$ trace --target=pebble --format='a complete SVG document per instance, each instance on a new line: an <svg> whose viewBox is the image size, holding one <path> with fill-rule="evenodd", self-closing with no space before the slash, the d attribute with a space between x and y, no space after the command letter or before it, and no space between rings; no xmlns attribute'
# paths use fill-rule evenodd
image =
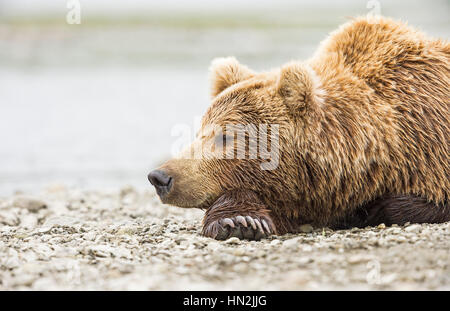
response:
<svg viewBox="0 0 450 311"><path fill-rule="evenodd" d="M35 198L29 197L20 196L14 199L12 204L13 206L21 208L26 209L31 212L38 212L38 211L47 207L47 205L45 202Z"/></svg>
<svg viewBox="0 0 450 311"><path fill-rule="evenodd" d="M281 241L277 239L275 239L271 241L270 244L272 246L276 246L281 244Z"/></svg>
<svg viewBox="0 0 450 311"><path fill-rule="evenodd" d="M35 290L39 289L74 290L221 290L225 289L268 290L319 290L374 289L401 290L406 288L415 290L444 289L449 288L450 280L440 276L448 274L450 224L416 224L386 228L382 226L334 231L322 228L302 227L300 234L289 234L256 241L242 241L234 237L223 242L200 236L203 212L195 209L181 209L160 204L155 192L123 188L122 194L118 191L104 192L95 191L87 192L67 188L62 191L47 191L46 195L29 198L46 198L37 208L27 205L15 206L10 203L19 196L0 199L0 222L8 216L10 225L0 224L0 290ZM365 278L373 270L379 284L369 284ZM412 248L415 256L409 256ZM372 267L369 263L379 264Z"/></svg>
<svg viewBox="0 0 450 311"><path fill-rule="evenodd" d="M37 217L33 214L29 214L23 216L20 223L21 227L28 229L33 229L37 227L38 221Z"/></svg>
<svg viewBox="0 0 450 311"><path fill-rule="evenodd" d="M206 246L208 250L215 251L222 247L221 244L222 243L217 242L213 240L212 242L211 240L211 242L206 245L208 246Z"/></svg>
<svg viewBox="0 0 450 311"><path fill-rule="evenodd" d="M72 227L80 222L79 219L73 217L67 216L54 216L49 218L48 218L44 224L43 227L48 227L61 226Z"/></svg>
<svg viewBox="0 0 450 311"><path fill-rule="evenodd" d="M126 248L122 247L120 248L116 248L111 250L111 252L114 257L121 258L130 259L132 258L132 254L130 250Z"/></svg>
<svg viewBox="0 0 450 311"><path fill-rule="evenodd" d="M311 252L313 249L311 245L304 245L301 247L303 252Z"/></svg>
<svg viewBox="0 0 450 311"><path fill-rule="evenodd" d="M304 224L299 227L299 231L303 233L309 233L313 232L314 228L313 229L312 225L308 224Z"/></svg>
<svg viewBox="0 0 450 311"><path fill-rule="evenodd" d="M396 226L395 227L393 226L390 228L386 229L386 231L390 234L395 234L393 235L399 234L401 233L401 229Z"/></svg>
<svg viewBox="0 0 450 311"><path fill-rule="evenodd" d="M0 224L3 225L14 227L19 225L21 221L19 217L20 216L13 212L4 212L0 214Z"/></svg>
<svg viewBox="0 0 450 311"><path fill-rule="evenodd" d="M298 247L299 243L299 238L292 238L294 239L290 239L283 242L282 246L285 248L291 248Z"/></svg>
<svg viewBox="0 0 450 311"><path fill-rule="evenodd" d="M364 263L369 261L372 260L372 256L368 256L363 254L357 254L349 257L347 261L351 264L355 264Z"/></svg>
<svg viewBox="0 0 450 311"><path fill-rule="evenodd" d="M404 230L407 232L417 232L422 228L421 225L418 224L415 224L407 226Z"/></svg>
<svg viewBox="0 0 450 311"><path fill-rule="evenodd" d="M93 245L95 246L90 246L87 250L88 253L91 254L96 257L109 257L113 253L112 248L106 245Z"/></svg>
<svg viewBox="0 0 450 311"><path fill-rule="evenodd" d="M224 242L227 244L234 245L242 243L240 242L242 241L238 238L236 237L232 237L228 239Z"/></svg>
<svg viewBox="0 0 450 311"><path fill-rule="evenodd" d="M92 231L90 232L88 232L83 235L83 238L86 240L90 241L94 241L97 235L96 232Z"/></svg>
<svg viewBox="0 0 450 311"><path fill-rule="evenodd" d="M234 255L239 256L243 256L247 253L246 252L244 248L238 248L234 250L233 253Z"/></svg>

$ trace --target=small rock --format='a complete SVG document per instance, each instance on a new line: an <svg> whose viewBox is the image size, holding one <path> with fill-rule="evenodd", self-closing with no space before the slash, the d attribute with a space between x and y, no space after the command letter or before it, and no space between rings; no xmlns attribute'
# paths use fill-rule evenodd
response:
<svg viewBox="0 0 450 311"><path fill-rule="evenodd" d="M370 238L372 238L377 236L377 233L372 231L369 231L365 234Z"/></svg>
<svg viewBox="0 0 450 311"><path fill-rule="evenodd" d="M299 227L299 231L303 233L310 233L314 230L313 229L312 225L308 224L304 224Z"/></svg>
<svg viewBox="0 0 450 311"><path fill-rule="evenodd" d="M131 194L136 194L136 191L134 187L130 186L124 186L120 191L120 197L123 198Z"/></svg>
<svg viewBox="0 0 450 311"><path fill-rule="evenodd" d="M94 241L97 235L94 231L90 231L92 232L88 232L85 234L83 236L84 239L90 241Z"/></svg>
<svg viewBox="0 0 450 311"><path fill-rule="evenodd" d="M416 232L420 231L421 227L422 226L418 224L415 224L411 225L405 228L405 231L408 232Z"/></svg>
<svg viewBox="0 0 450 311"><path fill-rule="evenodd" d="M114 257L120 258L131 259L132 257L131 251L129 249L123 248L118 248L111 250L111 252Z"/></svg>
<svg viewBox="0 0 450 311"><path fill-rule="evenodd" d="M27 229L32 229L36 227L37 225L38 220L37 219L35 216L35 214L29 214L28 212L28 215L23 216L21 223L21 227L23 227Z"/></svg>
<svg viewBox="0 0 450 311"><path fill-rule="evenodd" d="M246 254L244 253L246 253L244 248L238 248L234 250L233 254L236 256L242 256Z"/></svg>
<svg viewBox="0 0 450 311"><path fill-rule="evenodd" d="M248 265L245 263L238 263L233 266L233 270L236 272L241 273L245 273L248 269Z"/></svg>
<svg viewBox="0 0 450 311"><path fill-rule="evenodd" d="M372 258L368 256L359 254L355 254L357 255L353 255L348 258L347 262L351 264L357 264L367 262L371 260Z"/></svg>
<svg viewBox="0 0 450 311"><path fill-rule="evenodd" d="M22 197L17 197L13 202L13 206L29 210L31 212L37 212L42 209L47 208L47 204L44 202L40 200L29 197L25 197L21 196Z"/></svg>
<svg viewBox="0 0 450 311"><path fill-rule="evenodd" d="M20 274L15 278L14 282L14 286L25 286L27 287L32 285L33 283L37 278L37 276L32 274Z"/></svg>
<svg viewBox="0 0 450 311"><path fill-rule="evenodd" d="M65 185L61 184L60 184L54 183L56 184L47 185L49 186L45 187L45 191L48 193L53 194L59 193L63 193L67 192L67 189Z"/></svg>
<svg viewBox="0 0 450 311"><path fill-rule="evenodd" d="M386 285L391 283L397 278L397 274L393 273L389 274L388 274L384 276L382 276L381 280L381 284Z"/></svg>
<svg viewBox="0 0 450 311"><path fill-rule="evenodd" d="M276 239L274 241L273 239L270 243L271 246L276 246L281 244L280 240Z"/></svg>
<svg viewBox="0 0 450 311"><path fill-rule="evenodd" d="M396 226L392 225L391 228L386 229L387 233L391 234L396 235L401 233L401 229Z"/></svg>
<svg viewBox="0 0 450 311"><path fill-rule="evenodd" d="M37 230L38 233L42 234L49 233L53 227L52 225L45 225L43 226L38 229Z"/></svg>
<svg viewBox="0 0 450 311"><path fill-rule="evenodd" d="M78 224L81 222L77 219L72 217L64 216L55 216L48 219L47 220L42 227L42 228L55 227L53 226L68 227L72 227L76 224Z"/></svg>
<svg viewBox="0 0 450 311"><path fill-rule="evenodd" d="M213 241L209 243L208 242L207 247L208 249L213 251L218 250L221 246L221 244L219 242Z"/></svg>
<svg viewBox="0 0 450 311"><path fill-rule="evenodd" d="M318 258L317 259L319 262L327 264L336 263L336 261L338 257L334 254L326 254L328 255L321 256Z"/></svg>
<svg viewBox="0 0 450 311"><path fill-rule="evenodd" d="M395 241L399 243L403 243L407 241L407 239L403 236L400 236L396 237Z"/></svg>
<svg viewBox="0 0 450 311"><path fill-rule="evenodd" d="M298 262L300 265L304 265L314 262L314 259L309 257L304 257L300 258Z"/></svg>
<svg viewBox="0 0 450 311"><path fill-rule="evenodd" d="M96 257L109 257L113 252L111 251L111 247L104 245L93 245L95 246L90 246L88 249L88 253Z"/></svg>
<svg viewBox="0 0 450 311"><path fill-rule="evenodd" d="M387 226L383 223L380 224L376 227L379 229L385 229L386 227Z"/></svg>
<svg viewBox="0 0 450 311"><path fill-rule="evenodd" d="M240 239L236 237L232 237L228 239L224 242L227 244L232 244L230 245L236 244L240 244Z"/></svg>
<svg viewBox="0 0 450 311"><path fill-rule="evenodd" d="M130 226L123 226L118 229L116 234L119 235L132 235L136 233L137 232L137 228Z"/></svg>
<svg viewBox="0 0 450 311"><path fill-rule="evenodd" d="M302 251L305 252L311 252L312 250L312 246L310 245L303 245L302 247Z"/></svg>
<svg viewBox="0 0 450 311"><path fill-rule="evenodd" d="M294 239L290 239L283 242L283 247L288 248L293 248L298 246L299 242L299 238L292 238Z"/></svg>
<svg viewBox="0 0 450 311"><path fill-rule="evenodd" d="M8 213L4 213L0 214L0 224L13 227L16 226L17 226L20 224L20 220L19 216L15 213L11 212L6 212Z"/></svg>

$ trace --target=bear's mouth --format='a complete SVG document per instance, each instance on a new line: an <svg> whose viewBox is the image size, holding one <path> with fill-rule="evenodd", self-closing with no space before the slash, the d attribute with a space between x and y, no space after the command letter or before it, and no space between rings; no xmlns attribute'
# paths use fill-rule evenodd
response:
<svg viewBox="0 0 450 311"><path fill-rule="evenodd" d="M204 210L206 210L216 205L217 202L225 197L227 198L227 200L231 198L236 200L241 203L250 202L261 202L260 194L254 191L250 190L238 189L229 189L221 191L218 195L209 195L202 203L192 207L197 208Z"/></svg>
<svg viewBox="0 0 450 311"><path fill-rule="evenodd" d="M162 198L160 197L161 203L166 204L174 206L181 208L195 208L203 210L206 210L210 208L223 194L224 193L221 193L217 195L208 195L200 202L194 202L190 200L180 199L182 200L170 200L170 199L166 197Z"/></svg>
<svg viewBox="0 0 450 311"><path fill-rule="evenodd" d="M201 203L196 206L193 206L193 208L197 208L202 210L206 210L210 208L224 193L220 193L219 195L211 196L213 195L208 195L206 199Z"/></svg>

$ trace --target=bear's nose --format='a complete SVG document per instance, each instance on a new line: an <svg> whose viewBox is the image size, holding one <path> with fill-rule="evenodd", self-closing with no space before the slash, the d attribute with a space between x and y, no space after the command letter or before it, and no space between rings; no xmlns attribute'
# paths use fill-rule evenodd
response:
<svg viewBox="0 0 450 311"><path fill-rule="evenodd" d="M172 177L169 176L165 171L161 170L154 170L148 174L148 179L152 185L156 188L157 194L161 197L165 196L170 190L172 186Z"/></svg>

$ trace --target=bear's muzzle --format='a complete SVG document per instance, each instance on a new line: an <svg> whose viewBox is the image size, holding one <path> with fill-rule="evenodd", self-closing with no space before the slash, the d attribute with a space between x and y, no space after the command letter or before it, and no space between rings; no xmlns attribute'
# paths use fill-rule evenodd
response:
<svg viewBox="0 0 450 311"><path fill-rule="evenodd" d="M154 170L148 174L148 179L150 182L155 188L157 193L162 200L170 191L172 187L173 183L173 178L166 173L165 171L159 169L155 170Z"/></svg>

